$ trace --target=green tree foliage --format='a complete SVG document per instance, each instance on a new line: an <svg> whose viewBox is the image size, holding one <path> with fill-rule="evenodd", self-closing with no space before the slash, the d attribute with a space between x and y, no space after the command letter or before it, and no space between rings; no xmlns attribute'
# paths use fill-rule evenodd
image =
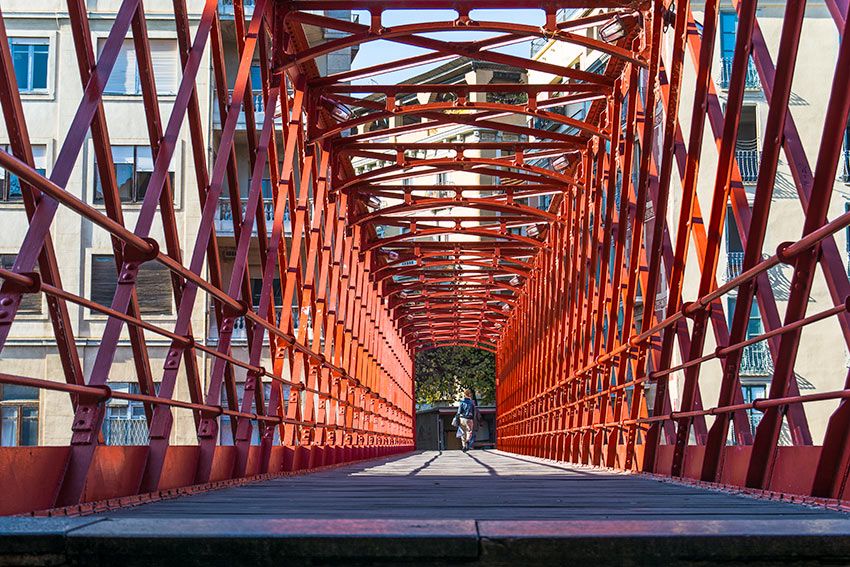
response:
<svg viewBox="0 0 850 567"><path fill-rule="evenodd" d="M417 403L434 403L442 401L456 401L464 388L473 388L481 404L490 404L495 402L495 358L492 353L469 347L444 347L418 353L416 357L415 379Z"/></svg>

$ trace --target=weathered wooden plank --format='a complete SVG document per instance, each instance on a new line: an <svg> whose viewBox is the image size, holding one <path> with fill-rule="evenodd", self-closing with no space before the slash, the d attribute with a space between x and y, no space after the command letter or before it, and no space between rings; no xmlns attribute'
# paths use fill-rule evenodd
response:
<svg viewBox="0 0 850 567"><path fill-rule="evenodd" d="M521 520L616 520L633 519L660 520L757 520L847 518L841 512L757 499L596 469L564 465L492 451L467 452L422 452L375 462L361 463L303 476L289 477L155 503L109 513L113 517L232 517L333 519L338 518Z"/></svg>

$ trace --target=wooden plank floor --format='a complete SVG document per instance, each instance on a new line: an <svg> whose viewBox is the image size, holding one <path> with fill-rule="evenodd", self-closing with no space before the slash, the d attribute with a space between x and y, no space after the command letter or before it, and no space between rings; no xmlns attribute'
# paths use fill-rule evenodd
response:
<svg viewBox="0 0 850 567"><path fill-rule="evenodd" d="M162 517L209 518L416 519L481 520L786 520L848 519L847 515L835 511L757 499L629 475L558 464L533 458L494 451L452 452L419 452L379 461L364 462L312 474L277 479L119 510L104 515L111 518L149 518Z"/></svg>

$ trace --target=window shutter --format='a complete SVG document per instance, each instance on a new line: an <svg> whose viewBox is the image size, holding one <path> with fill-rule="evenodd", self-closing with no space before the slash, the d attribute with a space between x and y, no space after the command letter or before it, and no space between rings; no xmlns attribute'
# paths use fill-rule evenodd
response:
<svg viewBox="0 0 850 567"><path fill-rule="evenodd" d="M23 294L21 298L21 303L19 307L19 313L26 314L37 314L42 312L42 296L40 292L35 294ZM12 270L17 256L16 254L4 254L0 256L0 267L8 270ZM36 264L33 271L39 272L38 264Z"/></svg>
<svg viewBox="0 0 850 567"><path fill-rule="evenodd" d="M140 311L143 314L167 315L173 313L170 271L163 265L157 262L147 262L142 264L138 272L136 288L139 301Z"/></svg>
<svg viewBox="0 0 850 567"><path fill-rule="evenodd" d="M176 42L175 40L159 39L161 40L149 40L151 60L158 94L167 95L176 94L178 86L178 56Z"/></svg>
<svg viewBox="0 0 850 567"><path fill-rule="evenodd" d="M92 255L91 266L91 300L99 304L106 306L111 306L117 283L117 271L114 259L112 255Z"/></svg>
<svg viewBox="0 0 850 567"><path fill-rule="evenodd" d="M104 92L108 94L137 94L136 84L137 66L134 48L132 40L124 40L118 56L109 78ZM99 45L101 53L106 40L102 40Z"/></svg>

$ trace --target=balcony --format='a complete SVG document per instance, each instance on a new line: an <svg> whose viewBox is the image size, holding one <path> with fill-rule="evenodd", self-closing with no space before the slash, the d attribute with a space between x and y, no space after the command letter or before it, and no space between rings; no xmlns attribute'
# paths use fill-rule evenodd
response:
<svg viewBox="0 0 850 567"><path fill-rule="evenodd" d="M247 336L246 321L245 317L238 317L234 319L233 330L231 337L231 343L237 345L243 345L247 344ZM209 314L209 321L208 344L214 345L218 343L219 334L216 317L212 309ZM297 331L300 323L299 316L299 310L293 306L292 311L293 331ZM279 306L275 308L276 315L275 319L277 324L280 324L282 310ZM308 332L308 339L312 339L312 332ZM280 303L280 298L276 298L276 303ZM253 308L255 312L258 308L256 305Z"/></svg>
<svg viewBox="0 0 850 567"><path fill-rule="evenodd" d="M728 252L727 257L726 276L725 281L728 282L741 274L742 269L744 254L743 252Z"/></svg>
<svg viewBox="0 0 850 567"><path fill-rule="evenodd" d="M112 446L143 445L148 445L148 425L145 416L129 418L122 418L118 419L110 418L106 418L103 423L103 428L102 428L105 444Z"/></svg>
<svg viewBox="0 0 850 567"><path fill-rule="evenodd" d="M763 341L744 347L741 360L739 375L742 377L765 377L772 376L774 369L773 361L766 341Z"/></svg>
<svg viewBox="0 0 850 567"><path fill-rule="evenodd" d="M761 155L758 149L743 149L739 147L736 151L736 157L740 174L743 183L748 184L753 184L757 182L758 178Z"/></svg>
<svg viewBox="0 0 850 567"><path fill-rule="evenodd" d="M748 63L744 89L752 91L758 91L762 89L759 76L751 57ZM733 62L733 58L731 56L721 58L720 88L728 89L731 82Z"/></svg>
<svg viewBox="0 0 850 567"><path fill-rule="evenodd" d="M246 322L245 318L240 316L235 319L233 325L233 331L231 337L231 343L244 344L247 342ZM214 313L210 312L208 339L215 344L218 342L219 334L216 319Z"/></svg>
<svg viewBox="0 0 850 567"><path fill-rule="evenodd" d="M229 199L221 199L219 202L218 212L215 219L215 228L217 236L234 236L232 207ZM264 199L263 205L267 226L267 230L271 232L271 226L274 219L274 202L270 199ZM284 235L291 235L291 228L288 209L284 210ZM242 199L242 215L244 219L246 209L247 199ZM257 231L255 222L253 229L252 234L256 235Z"/></svg>
<svg viewBox="0 0 850 567"><path fill-rule="evenodd" d="M262 127L265 115L263 95L261 91L255 90L252 95L254 115L255 121L257 128ZM217 97L214 104L213 119L213 124L214 128L220 130L222 127L218 109ZM244 107L237 120L237 130L245 130L246 127ZM228 99L228 103L232 103L232 93L229 93ZM259 85L251 85L256 88ZM281 123L280 118L277 123Z"/></svg>
<svg viewBox="0 0 850 567"><path fill-rule="evenodd" d="M218 8L219 16L226 19L234 19L234 11L233 0L218 0ZM246 17L251 17L253 13L255 2L255 0L243 0L243 7Z"/></svg>

